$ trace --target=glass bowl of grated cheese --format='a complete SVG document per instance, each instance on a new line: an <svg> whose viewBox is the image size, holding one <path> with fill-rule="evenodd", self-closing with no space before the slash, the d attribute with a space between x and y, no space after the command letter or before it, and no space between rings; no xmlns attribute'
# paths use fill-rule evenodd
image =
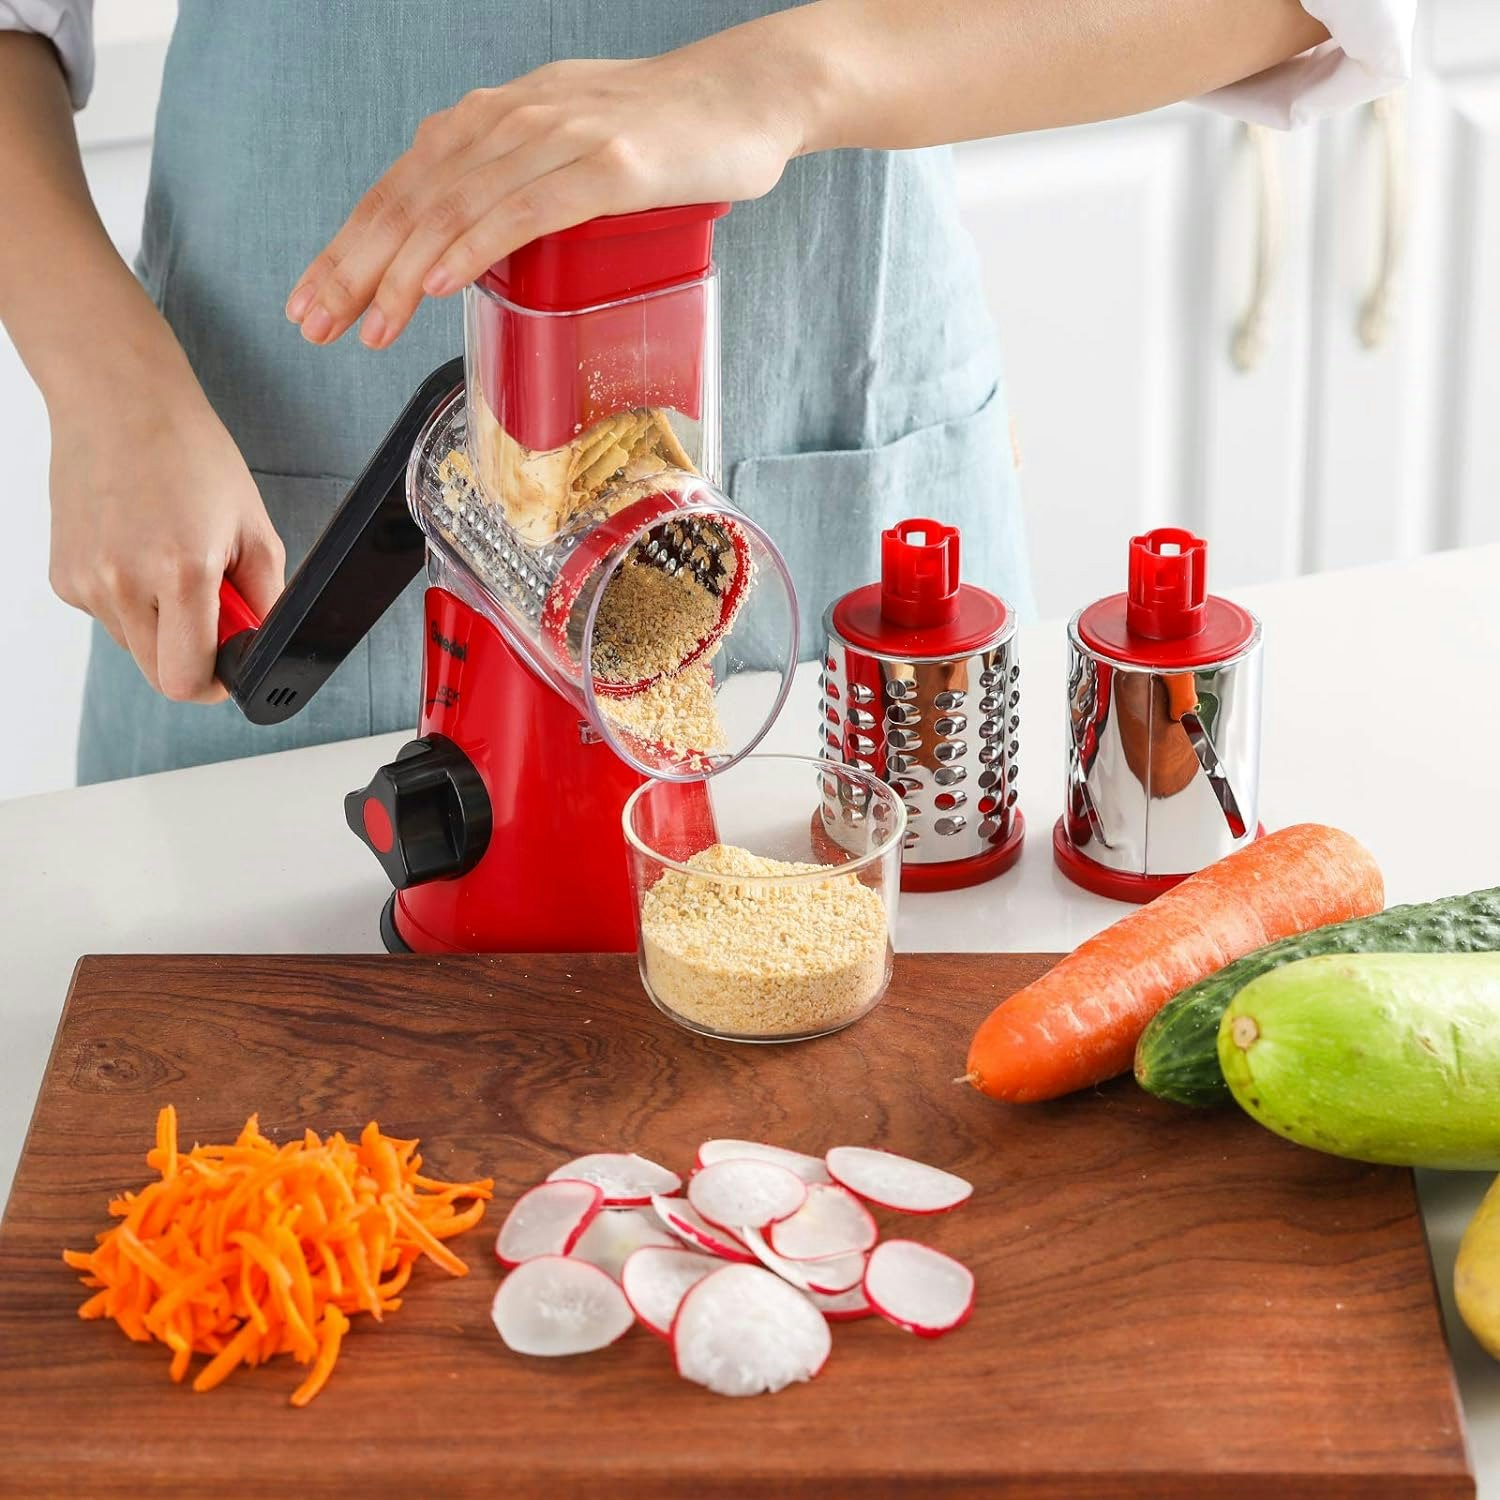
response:
<svg viewBox="0 0 1500 1500"><path fill-rule="evenodd" d="M659 1008L691 1030L725 1039L762 1042L806 1039L840 1029L870 1012L888 988L906 814L900 797L876 776L826 760L769 754L750 756L706 781L647 781L627 801L623 818L636 903L640 969L646 992Z"/></svg>

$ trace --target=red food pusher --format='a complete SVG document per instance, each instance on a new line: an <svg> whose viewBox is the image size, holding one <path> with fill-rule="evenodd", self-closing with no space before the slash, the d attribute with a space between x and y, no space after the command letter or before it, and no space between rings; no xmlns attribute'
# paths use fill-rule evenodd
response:
<svg viewBox="0 0 1500 1500"><path fill-rule="evenodd" d="M716 277L710 260L712 225L724 205L701 205L598 220L524 246L465 291L466 356L436 370L417 391L262 625L225 586L219 674L251 720L274 723L298 711L422 567L428 567L419 735L344 804L348 825L374 852L396 888L381 920L387 946L425 951L632 951L636 935L620 814L626 797L649 776L692 782L736 762L759 742L786 697L797 648L797 610L788 572L773 542L715 487L719 459ZM690 577L713 603L700 633L646 673L599 669L595 633L609 586L629 566ZM634 706L691 671L710 700L733 681L719 743L695 743L642 727ZM648 434L595 489L569 484L583 438L617 431Z"/></svg>

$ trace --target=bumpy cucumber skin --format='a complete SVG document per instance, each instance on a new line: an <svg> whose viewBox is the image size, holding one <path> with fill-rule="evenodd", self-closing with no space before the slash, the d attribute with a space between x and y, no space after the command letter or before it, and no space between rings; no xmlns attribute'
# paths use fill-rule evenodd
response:
<svg viewBox="0 0 1500 1500"><path fill-rule="evenodd" d="M1218 1042L1220 1064L1235 1099L1250 1115L1271 1130L1304 1146L1347 1158L1395 1165L1491 1171L1500 1169L1500 953L1331 955L1300 960L1262 976L1244 988L1224 1012Z"/></svg>
<svg viewBox="0 0 1500 1500"><path fill-rule="evenodd" d="M1303 958L1335 953L1459 953L1500 951L1500 886L1426 903L1397 906L1377 914L1330 925L1277 941L1240 958L1174 997L1148 1025L1137 1046L1134 1069L1137 1080L1147 1091L1174 1102L1200 1107L1226 1107L1232 1100L1218 1061L1217 1042L1223 1011L1246 984L1278 967Z"/></svg>
<svg viewBox="0 0 1500 1500"><path fill-rule="evenodd" d="M1462 1238L1456 1259L1454 1275L1455 1302L1463 1320L1482 1347L1496 1359L1500 1359L1500 1176L1491 1186Z"/></svg>

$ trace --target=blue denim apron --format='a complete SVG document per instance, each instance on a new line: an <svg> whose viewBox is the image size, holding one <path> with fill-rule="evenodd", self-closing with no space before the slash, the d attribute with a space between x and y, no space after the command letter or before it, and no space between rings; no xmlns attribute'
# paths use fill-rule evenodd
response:
<svg viewBox="0 0 1500 1500"><path fill-rule="evenodd" d="M305 344L281 311L297 274L409 140L418 122L475 87L496 85L557 58L651 55L779 7L764 0L379 0L181 0L159 107L139 274L181 341L210 400L243 452L294 567L417 383L463 344L458 299L425 304L394 348L372 354L351 337L322 350ZM963 527L965 574L1030 610L1020 514L994 343L971 241L958 222L948 153L843 151L797 160L767 198L737 206L717 230L722 295L725 471L730 496L778 539L798 584L806 655L817 654L821 613L834 595L878 576L880 529L909 514L930 515ZM95 781L403 728L416 722L421 641L419 580L300 715L275 728L251 727L233 706L174 705L151 692L127 655L95 627L79 752L79 780Z"/></svg>

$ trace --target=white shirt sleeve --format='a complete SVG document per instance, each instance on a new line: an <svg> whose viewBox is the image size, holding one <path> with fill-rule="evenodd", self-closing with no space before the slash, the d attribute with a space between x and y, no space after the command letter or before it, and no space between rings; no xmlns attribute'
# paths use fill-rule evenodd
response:
<svg viewBox="0 0 1500 1500"><path fill-rule="evenodd" d="M1253 123L1288 129L1372 100L1395 89L1410 79L1417 0L1301 0L1304 9L1328 29L1330 40L1279 65L1199 98L1196 103Z"/></svg>
<svg viewBox="0 0 1500 1500"><path fill-rule="evenodd" d="M62 63L74 109L83 109L90 94L94 78L93 0L0 0L0 31L21 31L41 35L51 41Z"/></svg>

